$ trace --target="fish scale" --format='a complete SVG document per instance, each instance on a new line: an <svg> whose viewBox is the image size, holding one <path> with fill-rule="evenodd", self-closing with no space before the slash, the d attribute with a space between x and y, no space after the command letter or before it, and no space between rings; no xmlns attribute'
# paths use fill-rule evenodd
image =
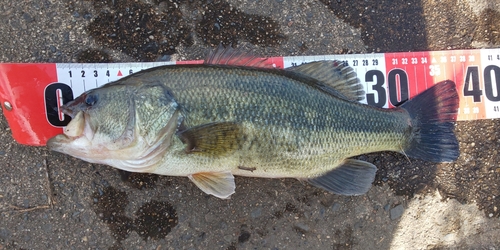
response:
<svg viewBox="0 0 500 250"><path fill-rule="evenodd" d="M352 68L338 61L324 61L308 63L285 70L268 69L263 59L219 48L204 65L171 65L148 69L87 92L63 106L64 113L74 118L68 126L73 130L50 139L47 144L50 148L91 162L107 164L124 170L176 176L186 176L203 191L220 198L228 198L235 190L234 175L276 178L295 178L307 181L313 185L338 194L357 195L365 193L370 187L377 169L372 163L348 158L362 154L381 151L395 151L404 153L408 156L439 162L456 160L460 151L453 130L453 123L456 119L458 100L455 84L449 80L439 83L396 108L384 109L358 103L365 94ZM229 61L237 65L226 65Z"/></svg>
<svg viewBox="0 0 500 250"><path fill-rule="evenodd" d="M379 149L399 151L406 126L400 126L407 116L402 112L388 112L382 109L376 109L352 102L336 98L281 74L277 71L257 71L253 69L207 66L186 66L182 67L166 67L160 72L155 71L150 77L147 72L140 76L153 81L157 77L169 79L167 85L181 109L186 110L183 114L187 128L213 122L230 121L241 123L246 127L245 131L257 140L241 147L246 151L247 158L253 158L259 160L243 161L235 166L227 166L227 170L233 170L239 165L256 168L256 172L272 173L276 177L297 177L297 173L291 169L307 168L309 172L304 177L319 175L331 169L331 165L351 156L381 150ZM295 156L294 162L287 168L270 160L270 158ZM221 170L216 156L208 166L206 161L191 164L193 168L206 169L212 166ZM275 116L267 111L274 109L283 111L284 116ZM322 141L323 150L318 150L317 139ZM279 141L275 140L274 134L283 134ZM184 145L180 142L178 150L184 150ZM308 114L315 114L315 119L309 119ZM287 152L287 156L280 156L280 152ZM210 85L206 86L206 79L210 79ZM250 147L257 142L260 147ZM169 159L164 162L172 162L176 159ZM270 156L268 152L279 152ZM134 77L127 80L133 83ZM194 67L196 74L191 73ZM310 160L314 155L317 159ZM228 161L225 156L222 161ZM242 155L235 156L236 160ZM292 154L291 148L295 149Z"/></svg>

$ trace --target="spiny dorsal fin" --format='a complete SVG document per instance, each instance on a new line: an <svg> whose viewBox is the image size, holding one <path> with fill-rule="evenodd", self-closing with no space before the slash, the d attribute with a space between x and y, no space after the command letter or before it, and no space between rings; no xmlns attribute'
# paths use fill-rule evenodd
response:
<svg viewBox="0 0 500 250"><path fill-rule="evenodd" d="M234 177L231 172L212 172L196 173L188 176L191 181L199 188L204 192L215 196L222 199L228 199L235 191L235 186Z"/></svg>
<svg viewBox="0 0 500 250"><path fill-rule="evenodd" d="M230 122L219 122L217 123L213 123L205 124L187 129L177 133L177 134L183 143L187 144L186 151L188 153L194 153L215 156L220 156L231 152L237 149L241 140L242 133L240 125Z"/></svg>
<svg viewBox="0 0 500 250"><path fill-rule="evenodd" d="M272 63L266 58L262 58L254 55L250 53L240 51L229 46L225 48L222 44L220 44L215 50L208 54L208 55L204 61L204 64L213 65L220 65L243 66L247 67L268 68L274 68Z"/></svg>
<svg viewBox="0 0 500 250"><path fill-rule="evenodd" d="M314 78L324 84L318 84L317 87L333 95L342 97L347 100L360 101L365 98L365 93L363 89L363 86L352 68L343 64L342 62L335 60L331 61L320 61L312 62L289 68L287 70Z"/></svg>

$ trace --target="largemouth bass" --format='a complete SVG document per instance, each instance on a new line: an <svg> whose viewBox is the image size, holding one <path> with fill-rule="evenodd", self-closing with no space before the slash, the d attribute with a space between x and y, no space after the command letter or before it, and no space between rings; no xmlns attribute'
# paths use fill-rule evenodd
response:
<svg viewBox="0 0 500 250"><path fill-rule="evenodd" d="M309 63L283 70L268 68L266 61L231 49L219 48L209 56L204 65L174 65L157 67L139 72L85 93L62 107L63 112L73 118L62 134L50 139L47 145L51 149L94 163L106 164L126 171L151 173L174 176L188 176L202 191L220 198L227 198L235 192L234 175L274 178L297 178L334 193L346 195L360 195L368 191L375 177L376 167L371 163L349 158L363 154L381 151L396 151L411 157L437 162L455 161L459 154L458 143L453 131L458 109L458 97L454 82L448 81L439 83L396 108L382 109L358 103L365 95L353 69L337 61L323 61Z"/></svg>

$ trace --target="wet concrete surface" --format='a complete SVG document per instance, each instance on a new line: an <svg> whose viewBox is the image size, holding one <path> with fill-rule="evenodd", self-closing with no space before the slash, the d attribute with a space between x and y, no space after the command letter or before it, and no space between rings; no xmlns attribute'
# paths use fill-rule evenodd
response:
<svg viewBox="0 0 500 250"><path fill-rule="evenodd" d="M496 150L500 144L499 120L482 120L457 123L456 130L461 150L460 158L454 163L436 164L410 159L395 153L378 153L358 157L373 163L379 168L374 186L365 196L345 197L331 194L295 180L277 179L236 178L237 191L230 200L221 200L203 193L186 178L125 173L106 166L91 164L39 147L29 147L16 144L2 115L0 126L0 249L204 249L208 248L237 249L370 249L411 248L496 249L500 244L500 160ZM114 0L104 1L44 1L1 2L0 7L0 62L115 62L181 59L201 59L215 44L224 43L263 55L274 56L457 49L500 46L500 3L493 1L466 0L436 1L418 0L398 1L289 1L285 0L179 1Z"/></svg>

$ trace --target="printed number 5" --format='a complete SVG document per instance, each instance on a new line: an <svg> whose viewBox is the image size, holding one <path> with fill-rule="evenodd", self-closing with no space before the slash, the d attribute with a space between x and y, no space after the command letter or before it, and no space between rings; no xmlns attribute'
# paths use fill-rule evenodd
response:
<svg viewBox="0 0 500 250"><path fill-rule="evenodd" d="M430 71L430 73L429 71L430 76L439 76L440 74L440 65L430 65L429 67Z"/></svg>

